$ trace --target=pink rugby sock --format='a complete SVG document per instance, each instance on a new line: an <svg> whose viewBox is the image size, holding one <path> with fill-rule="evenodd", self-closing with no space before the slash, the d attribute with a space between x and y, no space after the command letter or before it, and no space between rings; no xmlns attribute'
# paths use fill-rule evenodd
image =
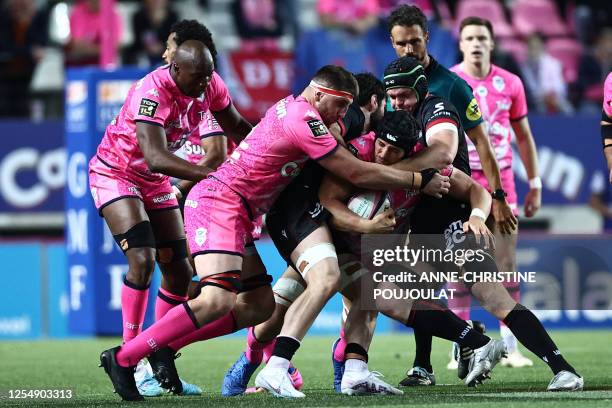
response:
<svg viewBox="0 0 612 408"><path fill-rule="evenodd" d="M447 285L447 289L455 289L453 297L448 299L448 308L454 313L462 320L470 320L471 295L468 288L464 285L460 283L456 282L452 282Z"/></svg>
<svg viewBox="0 0 612 408"><path fill-rule="evenodd" d="M335 360L340 362L345 360L345 351L347 344L345 339L345 335L344 328L342 328L340 334L340 339L334 351L333 356Z"/></svg>
<svg viewBox="0 0 612 408"><path fill-rule="evenodd" d="M248 331L247 341L247 345L245 349L245 354L248 361L252 363L259 364L262 362L264 355L264 350L268 348L272 344L273 347L274 340L266 342L261 342L255 337L254 332L254 327L250 327Z"/></svg>
<svg viewBox="0 0 612 408"><path fill-rule="evenodd" d="M125 277L121 292L122 324L123 322L123 342L125 343L137 336L141 332L145 315L149 290L148 286L146 287L140 287L128 281Z"/></svg>
<svg viewBox="0 0 612 408"><path fill-rule="evenodd" d="M267 363L272 356L273 354L276 342L276 336L274 339L267 343L263 350L263 359L264 363Z"/></svg>
<svg viewBox="0 0 612 408"><path fill-rule="evenodd" d="M215 320L188 334L171 342L168 346L175 351L177 351L186 346L192 343L222 336L236 331L237 330L233 311Z"/></svg>
<svg viewBox="0 0 612 408"><path fill-rule="evenodd" d="M170 310L165 316L150 327L128 342L123 345L116 355L117 361L120 365L125 367L134 366L143 358L157 350L166 347L169 343L186 335L196 330L198 326L192 311L186 302L181 305Z"/></svg>
<svg viewBox="0 0 612 408"><path fill-rule="evenodd" d="M188 300L188 296L180 296L172 293L160 287L158 293L156 300L155 307L155 321L160 320L169 310L178 305Z"/></svg>

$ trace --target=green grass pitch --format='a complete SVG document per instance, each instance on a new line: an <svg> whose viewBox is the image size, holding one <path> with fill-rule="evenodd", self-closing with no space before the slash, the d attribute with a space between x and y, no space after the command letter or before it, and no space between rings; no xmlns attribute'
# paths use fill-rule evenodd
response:
<svg viewBox="0 0 612 408"><path fill-rule="evenodd" d="M532 368L512 369L499 366L494 370L492 380L475 389L468 389L456 377L454 373L445 369L450 343L439 340L434 342L433 362L439 386L405 390L405 395L390 397L349 397L335 394L331 389L332 379L330 357L331 337L307 337L294 360L304 377L306 398L302 400L282 400L263 393L228 399L220 396L220 385L225 372L243 350L244 338L239 336L230 337L193 345L183 350L177 364L181 376L188 381L198 383L204 390L204 395L197 397L179 397L171 395L147 399L144 406L165 407L287 407L358 406L458 407L480 408L493 406L506 408L519 407L612 407L612 331L557 331L552 334L564 355L585 378L586 391L581 393L546 393L545 389L552 376L546 365L538 360ZM0 406L34 407L39 406L71 406L76 407L121 406L121 401L112 391L110 381L97 365L100 351L118 344L118 338L103 338L92 340L79 340L19 342L0 342ZM414 345L412 335L376 335L370 353L370 369L382 372L389 383L396 384L402 379L413 355ZM73 389L74 397L69 400L12 400L7 398L8 389Z"/></svg>

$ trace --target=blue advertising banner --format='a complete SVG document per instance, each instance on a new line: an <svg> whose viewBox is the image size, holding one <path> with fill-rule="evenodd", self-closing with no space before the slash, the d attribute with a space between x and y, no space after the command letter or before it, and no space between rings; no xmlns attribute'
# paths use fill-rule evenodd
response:
<svg viewBox="0 0 612 408"><path fill-rule="evenodd" d="M542 204L583 204L589 201L591 182L596 172L604 170L607 178L606 164L602 150L599 126L600 121L598 117L581 115L573 116L544 116L530 115L529 120L538 151L539 167L543 185ZM520 205L527 192L528 188L527 176L520 160L520 156L515 148L513 166L517 182L516 184Z"/></svg>
<svg viewBox="0 0 612 408"><path fill-rule="evenodd" d="M37 123L18 121L2 121L0 125L0 131L3 136L0 148L0 213L18 213L38 211L51 212L62 212L64 207L63 189L65 184L66 175L65 171L66 153L63 144L63 123L53 121Z"/></svg>
<svg viewBox="0 0 612 408"><path fill-rule="evenodd" d="M88 183L88 163L101 139L106 126L119 111L132 83L147 73L141 69L124 69L108 72L93 68L67 70L66 90L65 142L67 151L66 187L66 219L67 261L69 288L69 328L72 333L85 334L115 334L121 330L120 294L122 278L127 270L125 258L93 205Z"/></svg>

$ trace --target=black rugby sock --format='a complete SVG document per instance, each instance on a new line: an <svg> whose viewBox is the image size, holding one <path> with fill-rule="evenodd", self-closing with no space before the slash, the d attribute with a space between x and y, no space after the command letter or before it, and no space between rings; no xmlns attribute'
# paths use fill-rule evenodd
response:
<svg viewBox="0 0 612 408"><path fill-rule="evenodd" d="M428 302L419 302L420 304L412 311L407 324L415 329L415 339L417 342L417 351L415 357L414 365L425 368L431 372L431 364L430 360L432 337L433 336L456 342L461 346L476 349L485 345L490 341L489 337L484 335L473 329L450 310Z"/></svg>
<svg viewBox="0 0 612 408"><path fill-rule="evenodd" d="M546 363L555 374L564 370L577 374L575 370L564 358L542 324L533 313L522 305L517 303L513 310L509 313L503 321L512 332L520 343Z"/></svg>

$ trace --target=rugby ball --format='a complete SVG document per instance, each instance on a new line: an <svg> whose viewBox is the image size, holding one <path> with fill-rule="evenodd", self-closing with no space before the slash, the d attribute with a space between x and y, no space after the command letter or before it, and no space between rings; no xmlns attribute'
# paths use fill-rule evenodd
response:
<svg viewBox="0 0 612 408"><path fill-rule="evenodd" d="M379 191L366 191L357 194L350 198L348 202L348 208L353 212L363 218L371 219L391 207L390 202L387 192Z"/></svg>

